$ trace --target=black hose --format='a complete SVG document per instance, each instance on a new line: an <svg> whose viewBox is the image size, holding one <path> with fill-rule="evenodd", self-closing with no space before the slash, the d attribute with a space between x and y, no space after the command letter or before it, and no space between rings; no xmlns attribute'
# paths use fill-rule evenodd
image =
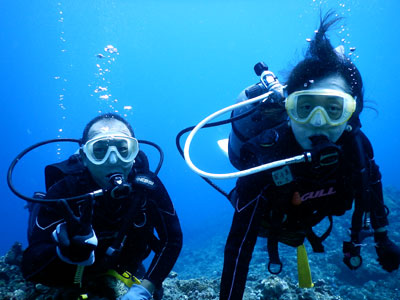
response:
<svg viewBox="0 0 400 300"><path fill-rule="evenodd" d="M73 139L64 138L60 139L52 139L37 143L27 148L20 153L11 163L7 173L7 183L11 191L18 197L29 202L40 203L58 202L61 199L46 199L29 197L22 194L14 187L12 180L12 176L14 169L16 165L26 154L34 149L39 147L50 143L67 142L75 142L81 145L81 139ZM159 152L160 157L159 162L155 171L153 172L157 175L161 169L164 159L164 154L161 148L156 144L152 142L144 140L140 140L137 142L150 145L156 148ZM70 201L74 201L81 200L93 197L93 193L88 193L83 195L67 198L64 200Z"/></svg>
<svg viewBox="0 0 400 300"><path fill-rule="evenodd" d="M152 146L158 150L160 156L158 165L157 166L154 172L157 176L162 166L164 159L164 154L161 148L161 147L154 143L146 140L139 140L138 142L140 143L147 144Z"/></svg>
<svg viewBox="0 0 400 300"><path fill-rule="evenodd" d="M17 191L14 186L12 180L12 174L16 165L22 157L26 155L26 154L34 149L46 144L58 142L75 142L81 145L81 140L77 139L68 139L65 138L61 139L52 139L37 143L27 148L18 155L12 162L8 170L7 175L7 183L11 191L18 197L22 199L30 202L41 203L45 203L58 201L60 199L44 199L29 197L22 194ZM87 198L87 194L75 197L69 198L67 200L81 200Z"/></svg>

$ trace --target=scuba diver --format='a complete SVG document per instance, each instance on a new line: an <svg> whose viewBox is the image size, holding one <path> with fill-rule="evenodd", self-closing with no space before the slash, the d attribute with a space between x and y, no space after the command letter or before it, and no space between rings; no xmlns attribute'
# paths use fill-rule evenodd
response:
<svg viewBox="0 0 400 300"><path fill-rule="evenodd" d="M327 34L328 29L342 19L331 10L320 21L320 25L309 45L304 58L291 70L285 88L263 62L256 64L254 70L260 78L260 82L244 90L239 96L237 103L213 113L195 126L184 129L177 135L176 144L189 167L229 200L235 209L232 223L224 251L224 262L220 290L220 300L242 299L252 254L258 236L267 238L267 249L269 257L268 270L274 274L279 274L283 268L278 249L278 242L297 248L299 287L306 288L313 287L307 255L304 244L305 238L309 241L314 252L324 252L323 242L330 234L333 224L333 216L340 216L354 207L350 231L350 241L343 241L343 263L353 271L362 265L361 248L364 239L373 236L379 263L385 271L392 272L400 267L400 248L389 239L387 227L389 210L384 204L380 171L375 161L371 143L362 131L359 116L363 108L363 84L360 72L345 53L343 45L333 49ZM228 153L230 161L239 171L223 174L204 172L193 163L189 154L190 145L196 133L202 128L217 126L229 123L233 124L227 145L223 140L217 142ZM236 186L230 193L226 193L209 179L238 178ZM327 216L329 220L329 226L325 233L318 237L312 229ZM231 119L208 123L214 119L232 110ZM181 135L191 130L182 149L179 142Z"/></svg>
<svg viewBox="0 0 400 300"><path fill-rule="evenodd" d="M34 198L39 199L39 203L30 203L30 215L28 233L29 246L24 252L22 266L23 275L29 281L62 288L58 299L112 299L133 300L162 299L162 283L176 262L182 246L182 233L178 217L167 191L156 174L150 171L146 155L139 148L139 144L130 125L124 118L112 113L97 116L87 124L84 130L79 151L66 161L47 166L45 170L46 178L46 194L35 193ZM119 282L123 282L130 288L125 288L126 294L122 295L118 288L109 287L110 279ZM146 271L142 262L152 251L155 255ZM83 199L77 200L80 195L90 195Z"/></svg>
<svg viewBox="0 0 400 300"><path fill-rule="evenodd" d="M268 237L267 248L270 260L268 268L271 273L278 274L282 268L278 250L279 242L295 247L300 247L307 238L315 252L324 252L322 242L329 234L332 227L332 216L341 216L354 205L349 241L343 243L344 263L352 270L357 269L362 263L360 252L362 240L368 236L373 236L378 260L383 269L389 272L398 269L400 262L400 249L388 238L388 210L384 205L380 171L374 160L372 147L368 139L360 129L359 115L363 108L363 85L361 76L357 68L345 54L343 46L334 49L325 32L340 19L330 12L321 19L319 28L310 42L305 58L297 64L291 72L284 88L265 64L260 63L255 66L256 73L261 76L261 82L246 89L239 97L239 102L255 97L269 91L271 95L269 100L237 108L232 112L232 118L250 111L245 117L232 122L232 130L229 139L229 159L238 170L244 170L307 152L310 156L303 162L263 171L239 178L234 189L229 196L235 210L230 232L225 246L223 271L221 280L220 299L227 300L242 299L253 250L258 236ZM323 236L317 236L311 228L329 216L330 226Z"/></svg>

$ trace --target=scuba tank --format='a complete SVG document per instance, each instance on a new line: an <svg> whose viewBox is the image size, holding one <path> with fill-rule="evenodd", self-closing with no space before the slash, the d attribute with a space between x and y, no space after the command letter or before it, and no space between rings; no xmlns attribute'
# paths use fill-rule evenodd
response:
<svg viewBox="0 0 400 300"><path fill-rule="evenodd" d="M243 115L252 110L255 110L244 117L232 122L232 129L229 136L228 151L229 159L233 166L240 170L246 169L240 158L242 146L250 139L258 135L267 129L273 128L287 120L287 114L284 105L284 88L280 83L274 73L268 70L268 66L263 62L259 62L254 67L255 74L260 77L260 82L249 87L242 91L237 99L237 103L259 96L268 92L272 92L268 102L266 101L261 104L255 103L249 104L238 108L232 111L231 117L233 118L239 115ZM271 137L273 142L275 137ZM253 109L259 105L257 109Z"/></svg>

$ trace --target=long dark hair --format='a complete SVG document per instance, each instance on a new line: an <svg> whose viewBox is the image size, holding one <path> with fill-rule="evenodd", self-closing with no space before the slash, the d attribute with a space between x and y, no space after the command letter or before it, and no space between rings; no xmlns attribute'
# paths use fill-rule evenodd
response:
<svg viewBox="0 0 400 300"><path fill-rule="evenodd" d="M349 57L344 54L339 53L335 50L326 34L330 27L340 21L342 18L337 16L334 11L330 11L320 18L320 26L314 37L310 42L309 46L304 59L297 64L290 73L289 77L286 83L287 87L286 91L289 94L299 90L304 90L311 87L314 81L333 75L341 75L351 90L347 92L357 99L357 106L356 111L353 115L352 119L357 119L363 108L364 100L363 84L361 74Z"/></svg>

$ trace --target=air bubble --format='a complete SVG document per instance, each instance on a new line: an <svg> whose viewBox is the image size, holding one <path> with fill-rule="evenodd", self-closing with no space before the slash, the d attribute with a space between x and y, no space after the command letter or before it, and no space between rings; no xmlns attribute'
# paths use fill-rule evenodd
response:
<svg viewBox="0 0 400 300"><path fill-rule="evenodd" d="M100 86L93 91L96 93L107 91L107 87L104 87Z"/></svg>
<svg viewBox="0 0 400 300"><path fill-rule="evenodd" d="M111 45L107 45L104 49L104 51L110 53L110 54L115 53L119 52L118 51L116 47L115 49L115 47Z"/></svg>

